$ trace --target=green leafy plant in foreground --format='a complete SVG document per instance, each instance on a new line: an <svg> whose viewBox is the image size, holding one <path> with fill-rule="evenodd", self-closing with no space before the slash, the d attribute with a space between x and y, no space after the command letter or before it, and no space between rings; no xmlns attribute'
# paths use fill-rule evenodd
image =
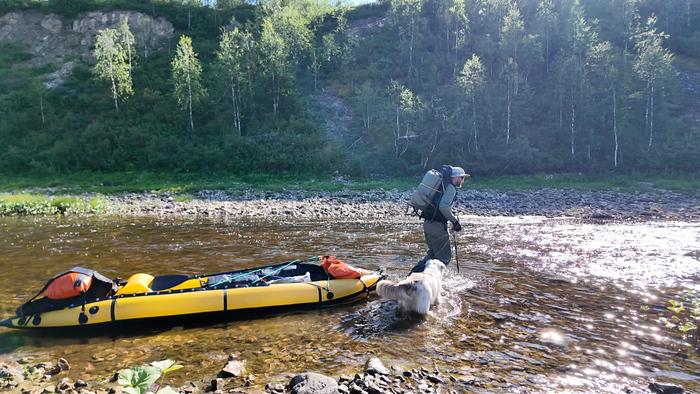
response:
<svg viewBox="0 0 700 394"><path fill-rule="evenodd" d="M666 327L670 329L676 328L685 335L691 344L697 349L700 344L700 336L698 333L698 328L696 323L700 318L700 297L696 291L687 289L681 297L681 302L673 299L669 300L670 306L666 308L673 313L668 317L664 316L664 313L660 313L659 322Z"/></svg>
<svg viewBox="0 0 700 394"><path fill-rule="evenodd" d="M175 365L175 360L154 361L148 366L139 366L121 371L118 377L118 383L123 386L123 392L131 394L147 394L151 393L166 394L176 394L177 392L168 386L162 387L165 373L182 368L182 365ZM159 379L161 377L161 381L157 388L153 391L148 389Z"/></svg>

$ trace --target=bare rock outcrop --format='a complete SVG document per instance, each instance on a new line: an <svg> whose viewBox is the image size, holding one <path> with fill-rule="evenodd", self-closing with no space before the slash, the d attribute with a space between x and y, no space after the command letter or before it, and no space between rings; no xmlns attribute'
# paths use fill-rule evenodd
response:
<svg viewBox="0 0 700 394"><path fill-rule="evenodd" d="M76 59L89 63L94 63L92 52L98 32L106 28L117 29L123 19L128 18L129 27L136 40L135 46L139 56L146 58L154 51L169 49L169 38L175 33L172 24L163 18L156 18L134 11L119 11L91 12L82 14L73 21L54 14L45 15L38 11L30 10L10 12L0 16L0 40L14 43L33 56L21 65L31 67L55 63L57 70L47 76L46 88L53 88L60 86L76 65Z"/></svg>

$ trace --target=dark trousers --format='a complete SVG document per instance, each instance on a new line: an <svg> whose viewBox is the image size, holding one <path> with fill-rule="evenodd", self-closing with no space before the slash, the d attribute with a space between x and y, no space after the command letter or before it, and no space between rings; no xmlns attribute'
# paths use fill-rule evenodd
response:
<svg viewBox="0 0 700 394"><path fill-rule="evenodd" d="M437 259L441 261L447 266L451 259L451 246L446 222L442 222L425 220L423 225L424 229L424 233L428 250L425 256L411 269L411 273L416 272L422 272L425 268L426 262L431 259Z"/></svg>

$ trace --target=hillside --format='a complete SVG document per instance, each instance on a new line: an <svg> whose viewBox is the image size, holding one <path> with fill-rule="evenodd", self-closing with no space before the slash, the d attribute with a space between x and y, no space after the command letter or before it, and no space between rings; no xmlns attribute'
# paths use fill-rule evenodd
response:
<svg viewBox="0 0 700 394"><path fill-rule="evenodd" d="M337 171L351 175L414 175L443 163L459 163L478 175L568 172L652 172L697 173L700 163L700 77L696 49L700 42L700 9L691 2L684 7L659 0L562 2L552 0L515 2L491 0L477 3L448 0L393 0L353 7L297 0L285 4L268 2L251 5L220 1L210 8L183 2L51 0L47 2L4 0L0 6L0 173L69 173L79 171L117 172L132 171L325 174ZM97 42L107 31L134 36L125 90L120 93L107 77L97 78ZM197 77L183 85L174 69L189 48Z"/></svg>

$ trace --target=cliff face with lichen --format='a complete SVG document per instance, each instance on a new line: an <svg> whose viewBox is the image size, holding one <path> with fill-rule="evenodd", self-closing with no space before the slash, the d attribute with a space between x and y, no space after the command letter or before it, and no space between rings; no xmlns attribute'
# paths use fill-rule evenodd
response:
<svg viewBox="0 0 700 394"><path fill-rule="evenodd" d="M150 52L169 49L174 29L171 23L162 18L153 18L138 12L128 11L89 12L72 21L53 14L45 15L36 11L15 11L0 16L0 40L14 43L34 56L19 66L38 66L46 64L54 64L58 70L48 76L46 84L47 88L57 87L70 74L78 61L94 63L92 53L97 33L101 30L109 28L116 29L124 18L128 18L129 27L138 44L139 56L147 58Z"/></svg>

